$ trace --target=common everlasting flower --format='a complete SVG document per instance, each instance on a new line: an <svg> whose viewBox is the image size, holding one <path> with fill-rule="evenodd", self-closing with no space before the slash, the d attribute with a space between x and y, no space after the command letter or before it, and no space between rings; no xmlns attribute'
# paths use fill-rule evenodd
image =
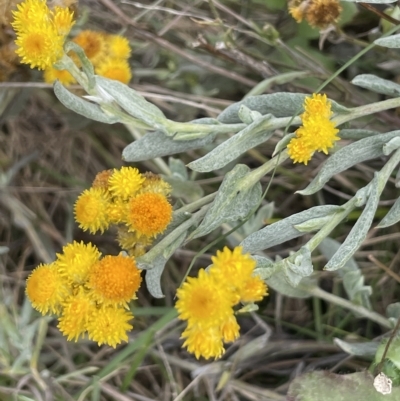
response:
<svg viewBox="0 0 400 401"><path fill-rule="evenodd" d="M125 306L131 299L135 298L135 295L141 283L141 278L140 273L133 258L120 255L116 256L107 255L100 260L91 267L89 274L87 285L94 299L98 302L116 306L120 305Z"/></svg>
<svg viewBox="0 0 400 401"><path fill-rule="evenodd" d="M75 218L78 223L80 228L84 230L88 230L92 233L99 231L104 232L109 226L109 221L107 215L109 200L106 191L100 188L91 188L84 191L78 198L75 204L74 210L75 214Z"/></svg>
<svg viewBox="0 0 400 401"><path fill-rule="evenodd" d="M181 319L187 321L187 327L181 336L185 341L183 346L197 358L201 356L205 358L220 358L224 352L224 343L235 341L239 336L239 327L234 314L234 306L240 302L253 302L260 301L267 293L267 287L261 279L253 274L256 263L248 254L242 254L242 247L237 247L231 252L227 247L221 252L217 252L217 256L212 258L213 264L207 271L201 269L197 277L189 278L177 292L178 301L175 306Z"/></svg>
<svg viewBox="0 0 400 401"><path fill-rule="evenodd" d="M110 79L119 81L125 84L129 83L132 77L132 73L128 61L124 59L110 58L99 64L95 71L97 74Z"/></svg>
<svg viewBox="0 0 400 401"><path fill-rule="evenodd" d="M137 194L138 191L141 187L145 179L138 169L130 167L123 167L119 170L115 169L109 179L109 190L114 197L118 197L125 200Z"/></svg>
<svg viewBox="0 0 400 401"><path fill-rule="evenodd" d="M291 0L289 3L289 11L293 18L298 22L301 22L304 18L310 26L322 29L326 28L329 25L336 22L340 16L342 9L339 0Z"/></svg>
<svg viewBox="0 0 400 401"><path fill-rule="evenodd" d="M33 68L37 68L43 70L51 67L63 56L63 46L66 36L69 32L73 24L73 13L66 8L57 7L53 12L47 6L45 0L26 0L17 7L17 11L13 11L14 19L12 25L17 35L16 43L17 47L16 53L20 56L22 63L28 64Z"/></svg>
<svg viewBox="0 0 400 401"><path fill-rule="evenodd" d="M335 142L340 139L336 134L340 131L335 128L335 124L330 119L332 113L331 108L331 104L325 95L317 94L313 94L312 98L306 98L304 105L305 111L301 116L302 126L297 129L295 133L296 137L292 139L288 145L288 152L289 156L295 163L299 162L307 164L315 151L321 151L327 154L329 148L333 147Z"/></svg>
<svg viewBox="0 0 400 401"><path fill-rule="evenodd" d="M62 301L68 293L67 284L58 271L55 262L51 264L43 264L38 266L30 275L27 280L26 289L26 293L34 308L44 315L49 312L52 313L56 313L60 310Z"/></svg>

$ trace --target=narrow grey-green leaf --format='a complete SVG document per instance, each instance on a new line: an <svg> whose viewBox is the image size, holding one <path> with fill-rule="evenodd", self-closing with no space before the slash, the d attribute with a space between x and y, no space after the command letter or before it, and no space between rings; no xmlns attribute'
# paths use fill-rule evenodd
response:
<svg viewBox="0 0 400 401"><path fill-rule="evenodd" d="M379 195L378 178L377 173L371 183L371 193L364 209L361 215L356 222L345 240L326 265L324 269L330 271L339 269L345 266L346 262L350 259L360 246L366 237L372 223L378 205L380 194Z"/></svg>
<svg viewBox="0 0 400 401"><path fill-rule="evenodd" d="M252 258L256 260L257 264L257 265L254 271L254 274L260 277L261 279L266 280L268 279L275 273L276 269L276 264L270 259L266 257L258 255L251 255Z"/></svg>
<svg viewBox="0 0 400 401"><path fill-rule="evenodd" d="M350 343L342 340L338 338L334 338L334 343L339 346L342 350L351 355L366 357L374 357L379 346L380 342L371 341L369 342L364 342Z"/></svg>
<svg viewBox="0 0 400 401"><path fill-rule="evenodd" d="M69 109L83 116L92 120L97 121L108 124L119 122L119 118L105 114L98 105L88 102L77 96L68 91L58 80L54 84L54 92L56 96L63 105Z"/></svg>
<svg viewBox="0 0 400 401"><path fill-rule="evenodd" d="M304 235L304 233L294 228L295 225L303 223L311 219L327 216L341 210L340 206L330 205L324 205L322 206L317 206L299 213L290 216L266 227L250 235L242 241L241 245L243 248L244 252L254 253L282 243L298 237Z"/></svg>
<svg viewBox="0 0 400 401"><path fill-rule="evenodd" d="M151 126L164 132L165 129L162 123L167 120L159 108L149 102L142 96L126 85L118 81L99 76L95 76L96 83L114 98L121 108L135 118L140 120Z"/></svg>
<svg viewBox="0 0 400 401"><path fill-rule="evenodd" d="M354 258L352 256L345 264L342 269L337 270L337 274L342 278L344 287L348 297L354 304L361 305L368 309L371 309L370 297L372 292L371 287L364 284L365 279L360 268ZM318 248L328 261L329 261L342 245L339 242L331 238L327 237L321 243Z"/></svg>
<svg viewBox="0 0 400 401"><path fill-rule="evenodd" d="M365 138L355 142L340 149L328 158L317 175L305 189L297 192L303 195L309 195L313 194L322 188L329 180L332 176L348 169L354 165L383 155L383 145L395 137L400 135L400 131L393 131L387 133Z"/></svg>
<svg viewBox="0 0 400 401"><path fill-rule="evenodd" d="M315 371L300 375L293 380L290 385L287 397L288 400L299 401L346 401L350 400L361 401L398 401L400 398L400 387L393 388L391 394L381 394L373 387L374 378L370 373L366 371L342 375L331 373L327 371Z"/></svg>
<svg viewBox="0 0 400 401"><path fill-rule="evenodd" d="M239 115L240 107L243 105L247 107L251 110L258 111L263 115L267 114L271 114L276 117L287 117L297 115L303 111L303 103L307 95L300 93L277 92L277 93L246 97L245 99L229 106L218 116L218 120L223 123L237 123L241 122ZM332 101L332 110L336 113L347 113L348 109L333 101Z"/></svg>
<svg viewBox="0 0 400 401"><path fill-rule="evenodd" d="M400 34L397 34L386 37L377 39L374 42L375 44L383 47L392 48L400 48Z"/></svg>
<svg viewBox="0 0 400 401"><path fill-rule="evenodd" d="M151 295L155 298L165 298L161 286L161 276L165 267L167 260L163 255L160 255L154 259L152 264L151 269L146 270L145 279L146 284L147 288Z"/></svg>
<svg viewBox="0 0 400 401"><path fill-rule="evenodd" d="M168 176L163 179L166 181L172 186L172 191L171 196L184 199L185 202L190 203L201 198L205 194L202 188L197 182L187 180L187 181L177 178L173 176Z"/></svg>
<svg viewBox="0 0 400 401"><path fill-rule="evenodd" d="M368 130L364 129L341 129L338 135L341 139L345 139L358 140L368 137L376 135L381 135L381 133L377 131Z"/></svg>
<svg viewBox="0 0 400 401"><path fill-rule="evenodd" d="M396 97L400 96L400 85L390 80L383 79L375 75L371 74L362 74L355 77L351 82L353 84L358 86L372 91L378 93L390 96Z"/></svg>
<svg viewBox="0 0 400 401"><path fill-rule="evenodd" d="M275 291L285 296L295 298L309 298L310 294L306 291L296 287L291 286L288 282L283 271L280 270L276 272L268 279L266 281L269 287L270 287ZM310 279L308 277L301 280L305 282Z"/></svg>
<svg viewBox="0 0 400 401"><path fill-rule="evenodd" d="M184 141L176 141L166 135L160 131L156 131L148 133L137 141L133 142L125 147L122 153L122 159L129 162L137 162L175 154L185 152L189 150L201 148L213 142L215 135L213 134L207 136L199 139Z"/></svg>
<svg viewBox="0 0 400 401"><path fill-rule="evenodd" d="M169 157L168 161L168 165L172 174L175 178L180 179L183 181L187 181L189 178L187 168L182 160L181 160L177 158Z"/></svg>
<svg viewBox="0 0 400 401"><path fill-rule="evenodd" d="M377 228L383 228L391 226L399 222L400 220L400 198L398 198L389 211L381 221L378 225Z"/></svg>
<svg viewBox="0 0 400 401"><path fill-rule="evenodd" d="M237 220L244 219L252 209L256 207L260 201L262 193L261 184L257 183L249 191L238 191L238 184L247 174L251 170L245 165L238 164L225 176L217 195L200 225L189 237L196 238L208 234L225 222L233 222Z"/></svg>
<svg viewBox="0 0 400 401"><path fill-rule="evenodd" d="M188 164L188 167L195 171L202 172L209 172L223 167L250 149L268 140L272 136L273 131L268 132L266 127L268 126L271 119L271 115L266 115L253 122L241 131L222 143L207 154L201 158Z"/></svg>
<svg viewBox="0 0 400 401"><path fill-rule="evenodd" d="M386 315L388 318L399 319L400 317L400 302L394 302L396 303L389 304L386 309Z"/></svg>

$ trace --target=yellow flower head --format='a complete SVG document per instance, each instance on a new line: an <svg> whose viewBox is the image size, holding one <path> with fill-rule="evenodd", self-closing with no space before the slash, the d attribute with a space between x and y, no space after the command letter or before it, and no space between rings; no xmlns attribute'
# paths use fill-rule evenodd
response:
<svg viewBox="0 0 400 401"><path fill-rule="evenodd" d="M47 83L52 83L56 81L56 80L60 81L63 85L67 86L76 83L74 77L70 74L68 70L60 70L56 69L53 67L49 67L45 69L44 74L44 81Z"/></svg>
<svg viewBox="0 0 400 401"><path fill-rule="evenodd" d="M179 318L188 321L188 327L197 326L204 328L215 326L219 326L223 322L233 315L232 302L232 296L225 286L215 281L213 276L209 274L203 269L201 269L197 278L189 277L185 283L177 291L178 300L175 306L179 314Z"/></svg>
<svg viewBox="0 0 400 401"><path fill-rule="evenodd" d="M130 167L123 167L119 170L115 169L109 179L109 190L112 196L120 198L126 200L131 197L135 195L141 187L144 181L144 177L140 174L138 169Z"/></svg>
<svg viewBox="0 0 400 401"><path fill-rule="evenodd" d="M53 66L53 64L61 58L63 54L63 46L65 39L73 23L73 13L66 8L62 8L58 7L54 13L48 9L45 1L41 0L26 0L17 7L17 11L13 12L14 18L12 25L17 34L17 38L15 42L17 46L16 52L21 58L21 62L25 64L29 64L32 68L37 67L42 70Z"/></svg>
<svg viewBox="0 0 400 401"><path fill-rule="evenodd" d="M63 53L63 48L64 38L58 35L53 25L44 24L38 26L32 27L29 31L23 32L17 36L16 42L17 48L16 53L19 55L23 64L29 64L33 68L37 67L39 69L43 70L50 67L62 57Z"/></svg>
<svg viewBox="0 0 400 401"><path fill-rule="evenodd" d="M106 44L105 39L103 33L89 30L83 30L72 40L77 44L84 50L85 54L92 63L95 64L103 59L106 54Z"/></svg>
<svg viewBox="0 0 400 401"><path fill-rule="evenodd" d="M295 137L289 143L287 147L289 157L292 159L294 163L304 163L306 166L311 159L314 151L308 147L308 146L301 138Z"/></svg>
<svg viewBox="0 0 400 401"><path fill-rule="evenodd" d="M92 315L87 325L88 334L90 339L98 343L98 345L107 344L114 348L123 341L127 342L128 340L127 331L129 331L134 327L127 322L133 319L133 315L130 312L120 308L107 307L103 306L95 311Z"/></svg>
<svg viewBox="0 0 400 401"><path fill-rule="evenodd" d="M139 236L136 232L132 232L128 231L128 228L124 226L119 226L117 232L117 240L121 248L128 252L130 256L134 256L137 257L142 256L145 252L147 247L151 245L153 241L151 238L144 236Z"/></svg>
<svg viewBox="0 0 400 401"><path fill-rule="evenodd" d="M67 336L67 341L77 341L81 335L83 336L86 330L87 324L91 315L96 312L96 306L93 300L90 299L85 291L81 289L77 294L69 297L63 304L63 310L57 326L64 336Z"/></svg>
<svg viewBox="0 0 400 401"><path fill-rule="evenodd" d="M331 102L327 98L326 94L317 94L313 93L312 97L306 97L304 103L304 108L305 112L302 115L302 119L311 116L318 116L325 119L329 119L332 115L331 106Z"/></svg>
<svg viewBox="0 0 400 401"><path fill-rule="evenodd" d="M91 267L89 275L87 286L91 291L92 296L96 301L103 302L110 305L126 305L131 299L135 298L135 295L140 286L141 282L140 270L137 267L133 258L127 257L121 255L115 256L107 255Z"/></svg>
<svg viewBox="0 0 400 401"><path fill-rule="evenodd" d="M108 192L109 186L109 180L112 174L113 174L113 170L109 169L111 170L104 170L98 173L95 178L92 184L92 188L98 188L103 189Z"/></svg>
<svg viewBox="0 0 400 401"><path fill-rule="evenodd" d="M341 140L336 134L340 131L335 128L335 124L330 119L332 114L331 109L331 104L325 95L313 94L313 96L305 99L304 105L305 111L301 116L302 126L297 129L295 133L296 137L291 140L288 145L288 155L295 163L299 162L307 164L315 151L321 151L327 154L329 148L333 147L336 141Z"/></svg>
<svg viewBox="0 0 400 401"><path fill-rule="evenodd" d="M63 247L63 253L57 255L56 265L60 274L67 279L70 284L83 284L87 281L89 272L91 268L100 258L101 254L97 248L89 242L89 244L79 243L75 241Z"/></svg>
<svg viewBox="0 0 400 401"><path fill-rule="evenodd" d="M127 202L119 198L116 198L108 204L107 211L107 217L110 223L113 224L117 224L122 222L125 221L127 213L128 213L128 206Z"/></svg>
<svg viewBox="0 0 400 401"><path fill-rule="evenodd" d="M84 191L78 198L74 206L75 219L79 225L79 227L85 231L89 230L92 234L99 230L103 233L109 226L109 220L108 222L107 212L109 201L109 197L106 191L100 188L91 188Z"/></svg>
<svg viewBox="0 0 400 401"><path fill-rule="evenodd" d="M268 289L266 284L261 278L257 276L253 276L248 279L244 284L245 285L241 288L240 297L240 301L244 303L252 303L260 301L266 296L268 295Z"/></svg>
<svg viewBox="0 0 400 401"><path fill-rule="evenodd" d="M142 185L140 192L141 193L149 192L162 194L162 195L166 196L170 195L170 194L172 190L171 185L166 182L158 175L150 172L147 172L143 174L145 180Z"/></svg>
<svg viewBox="0 0 400 401"><path fill-rule="evenodd" d="M31 273L27 280L26 287L26 293L34 308L44 315L49 312L54 313L58 313L60 310L62 302L68 294L66 283L58 271L54 263L50 264L41 264Z"/></svg>
<svg viewBox="0 0 400 401"><path fill-rule="evenodd" d="M128 206L128 214L126 218L126 222L130 230L136 231L139 235L143 235L151 237L155 236L160 233L164 232L172 218L172 207L165 196L157 193L144 193L138 195L130 200Z"/></svg>
<svg viewBox="0 0 400 401"><path fill-rule="evenodd" d="M183 346L187 347L187 351L195 355L196 359L203 357L206 359L213 358L218 359L223 355L224 351L223 343L220 330L216 327L211 327L203 328L195 326L196 327L188 327L182 334L182 338L186 339Z"/></svg>
<svg viewBox="0 0 400 401"><path fill-rule="evenodd" d="M27 31L33 26L39 24L45 23L50 21L50 11L47 5L45 0L26 0L17 5L17 11L12 12L14 20L11 24L15 31L19 34Z"/></svg>
<svg viewBox="0 0 400 401"><path fill-rule="evenodd" d="M239 330L241 329L240 328L234 315L231 315L227 320L223 322L220 328L221 330L221 334L224 342L226 343L235 341L240 335Z"/></svg>
<svg viewBox="0 0 400 401"><path fill-rule="evenodd" d="M242 254L242 247L238 246L232 251L226 247L221 251L217 251L216 256L212 257L213 265L210 270L210 274L215 275L216 279L220 283L230 289L235 296L235 305L240 299L240 295L245 284L252 276L256 264L255 260L251 258L249 254Z"/></svg>
<svg viewBox="0 0 400 401"><path fill-rule="evenodd" d="M95 70L96 74L110 79L119 81L125 84L129 83L132 77L132 73L128 62L124 59L111 58L106 60L100 64L98 66Z"/></svg>
<svg viewBox="0 0 400 401"><path fill-rule="evenodd" d="M124 59L129 59L131 52L131 48L128 39L122 36L118 35L108 35L106 40L108 47L108 51L111 58Z"/></svg>
<svg viewBox="0 0 400 401"><path fill-rule="evenodd" d="M304 19L308 22L310 26L322 29L335 22L339 19L342 8L339 0L293 0L289 2L289 11L293 18L298 22L300 22Z"/></svg>
<svg viewBox="0 0 400 401"><path fill-rule="evenodd" d="M64 36L68 35L74 23L73 16L73 12L72 12L67 8L60 7L56 6L53 13L53 18L54 24L59 35Z"/></svg>

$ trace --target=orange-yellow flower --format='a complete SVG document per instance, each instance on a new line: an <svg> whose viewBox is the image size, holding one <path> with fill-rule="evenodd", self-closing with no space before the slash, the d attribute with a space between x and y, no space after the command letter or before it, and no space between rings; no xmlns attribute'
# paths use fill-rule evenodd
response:
<svg viewBox="0 0 400 401"><path fill-rule="evenodd" d="M221 251L217 251L217 254L211 258L214 265L210 269L210 274L215 276L217 281L222 285L222 283L235 295L234 304L239 303L241 292L247 280L249 280L252 275L257 262L251 258L249 254L243 254L240 245L232 251L226 247Z"/></svg>
<svg viewBox="0 0 400 401"><path fill-rule="evenodd" d="M261 301L264 297L268 295L268 289L264 281L260 277L256 276L252 276L246 280L240 291L240 301L244 303L252 303Z"/></svg>
<svg viewBox="0 0 400 401"><path fill-rule="evenodd" d="M137 168L127 167L123 167L119 170L115 169L109 179L109 190L112 196L120 198L126 200L131 197L135 195L141 187L145 179L144 178Z"/></svg>
<svg viewBox="0 0 400 401"><path fill-rule="evenodd" d="M17 38L15 42L17 46L16 52L20 57L22 63L29 64L32 69L36 67L43 70L50 67L62 57L65 38L73 24L73 13L66 8L56 8L55 12L50 11L44 0L26 0L17 6L17 11L13 12L14 18L12 25L17 34Z"/></svg>
<svg viewBox="0 0 400 401"><path fill-rule="evenodd" d="M47 83L52 83L56 81L57 79L61 83L66 86L76 83L75 78L70 74L68 70L60 70L56 69L53 67L49 67L45 69L44 74L44 81Z"/></svg>
<svg viewBox="0 0 400 401"><path fill-rule="evenodd" d="M289 11L292 16L297 22L301 22L304 18L308 22L310 26L322 29L326 28L329 25L336 22L339 18L342 10L339 0L291 0L289 3Z"/></svg>
<svg viewBox="0 0 400 401"><path fill-rule="evenodd" d="M220 328L221 330L221 334L222 338L225 343L233 342L234 341L239 337L240 333L239 334L240 327L234 315L231 315L227 320L222 323Z"/></svg>
<svg viewBox="0 0 400 401"><path fill-rule="evenodd" d="M107 192L100 188L91 188L84 191L78 198L75 204L74 210L75 214L75 220L79 223L79 227L85 231L88 230L92 233L99 231L103 232L109 227L109 223L107 214L109 199Z"/></svg>
<svg viewBox="0 0 400 401"><path fill-rule="evenodd" d="M131 52L131 48L128 39L122 36L118 35L107 35L106 40L108 47L108 52L111 58L121 59L125 59L129 58Z"/></svg>
<svg viewBox="0 0 400 401"><path fill-rule="evenodd" d="M83 30L78 35L73 38L73 42L79 45L84 51L87 58L94 64L101 61L106 54L106 44L105 39L103 33L89 30Z"/></svg>
<svg viewBox="0 0 400 401"><path fill-rule="evenodd" d="M233 315L232 303L232 296L226 286L216 282L213 276L209 274L203 269L201 269L197 278L193 277L189 277L185 283L177 291L178 300L175 306L179 314L179 318L188 321L188 327L197 326L205 328L207 327L218 326L228 318Z"/></svg>
<svg viewBox="0 0 400 401"><path fill-rule="evenodd" d="M132 313L121 308L108 307L104 306L95 311L92 315L87 325L88 334L90 339L98 343L98 345L107 344L114 348L123 341L127 342L128 340L127 331L129 331L134 327L128 322L133 319Z"/></svg>
<svg viewBox="0 0 400 401"><path fill-rule="evenodd" d="M64 336L67 336L67 341L77 341L81 335L82 337L87 329L87 324L91 316L96 310L96 306L93 300L90 299L85 291L81 288L79 292L76 294L67 298L63 305L63 310L57 326Z"/></svg>
<svg viewBox="0 0 400 401"><path fill-rule="evenodd" d="M59 273L54 263L50 264L42 264L32 271L27 280L26 287L26 293L34 308L44 315L49 312L54 313L58 313L61 307L61 304L68 294L68 290L65 282Z"/></svg>
<svg viewBox="0 0 400 401"><path fill-rule="evenodd" d="M154 193L158 193L162 195L167 196L171 194L172 189L169 183L165 182L159 175L149 172L143 174L145 179L140 190L140 193L150 192Z"/></svg>
<svg viewBox="0 0 400 401"><path fill-rule="evenodd" d="M187 327L185 331L182 334L181 338L185 339L183 346L187 348L188 352L193 353L198 360L202 356L206 359L213 358L218 359L223 355L224 351L223 343L220 330L214 326L204 328L197 326L192 327Z"/></svg>
<svg viewBox="0 0 400 401"><path fill-rule="evenodd" d="M101 254L97 248L90 243L86 244L75 241L63 247L63 253L57 255L56 265L60 274L68 280L71 285L83 284L87 281L89 272L91 268L100 258Z"/></svg>
<svg viewBox="0 0 400 401"><path fill-rule="evenodd" d="M119 81L125 84L129 83L132 77L132 73L129 64L126 59L107 58L105 61L98 65L98 66L95 70L96 74L110 79Z"/></svg>
<svg viewBox="0 0 400 401"><path fill-rule="evenodd" d="M143 235L153 237L162 232L166 229L172 218L172 207L165 196L157 193L144 193L138 195L130 200L128 204L128 214L126 218L126 222L130 230L136 231L139 235Z"/></svg>
<svg viewBox="0 0 400 401"><path fill-rule="evenodd" d="M315 151L321 151L327 154L329 149L333 147L336 141L341 140L336 134L340 131L335 128L335 124L330 119L332 114L331 109L331 104L325 95L317 94L313 94L313 96L305 99L304 105L305 111L301 116L302 126L297 129L295 133L296 136L290 141L287 147L289 156L295 163L299 162L307 164Z"/></svg>
<svg viewBox="0 0 400 401"><path fill-rule="evenodd" d="M135 295L140 286L141 282L140 272L133 258L121 255L115 256L107 255L91 267L89 275L87 286L91 291L92 296L96 301L111 305L126 305L131 299L135 298Z"/></svg>

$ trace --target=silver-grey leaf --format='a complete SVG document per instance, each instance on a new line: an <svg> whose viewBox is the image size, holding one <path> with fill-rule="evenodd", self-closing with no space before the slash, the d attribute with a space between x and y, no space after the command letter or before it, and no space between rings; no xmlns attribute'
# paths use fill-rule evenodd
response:
<svg viewBox="0 0 400 401"><path fill-rule="evenodd" d="M400 97L400 85L390 80L383 79L375 75L369 74L362 74L355 77L351 82L353 84L372 91L378 93L394 97Z"/></svg>
<svg viewBox="0 0 400 401"><path fill-rule="evenodd" d="M364 209L361 215L356 222L345 240L326 265L324 270L333 271L344 267L346 263L353 255L357 250L365 239L372 223L378 204L380 196L378 182L377 173L371 183L371 193Z"/></svg>
<svg viewBox="0 0 400 401"><path fill-rule="evenodd" d="M159 157L167 156L188 151L189 150L201 148L213 142L215 138L215 134L211 134L203 138L185 141L176 141L166 135L160 131L157 131L148 133L138 140L126 146L122 153L122 159L129 162L135 162L147 160Z"/></svg>
<svg viewBox="0 0 400 401"><path fill-rule="evenodd" d="M215 148L203 157L188 164L189 168L195 171L202 172L209 172L223 167L247 151L262 143L266 142L273 134L273 131L268 131L268 126L271 119L269 114L258 119L230 138Z"/></svg>
<svg viewBox="0 0 400 401"><path fill-rule="evenodd" d="M262 191L260 183L255 184L249 191L239 191L238 186L241 181L247 174L251 170L245 165L238 164L225 176L217 195L203 220L196 230L189 236L193 239L205 235L217 228L224 222L232 222L243 219L247 216L250 211L258 205L261 199Z"/></svg>
<svg viewBox="0 0 400 401"><path fill-rule="evenodd" d="M57 80L54 84L54 92L56 96L63 105L69 109L87 118L92 120L97 121L108 124L113 124L120 121L118 117L113 116L105 114L98 105L89 102L75 95L70 92Z"/></svg>
<svg viewBox="0 0 400 401"><path fill-rule="evenodd" d="M400 220L400 198L398 198L389 211L381 221L378 225L377 228L383 228L391 226L399 222Z"/></svg>
<svg viewBox="0 0 400 401"><path fill-rule="evenodd" d="M383 145L397 136L400 136L400 131L393 131L387 133L361 139L340 149L329 157L327 161L323 165L321 169L317 175L309 185L305 189L297 192L303 195L309 195L313 194L322 188L329 180L332 176L348 169L354 165L383 155Z"/></svg>
<svg viewBox="0 0 400 401"><path fill-rule="evenodd" d="M311 219L323 217L333 214L341 210L340 206L330 205L324 205L322 206L317 206L290 216L266 227L250 235L242 241L241 245L244 251L252 254L298 237L304 235L304 233L296 229L294 226L305 222Z"/></svg>

